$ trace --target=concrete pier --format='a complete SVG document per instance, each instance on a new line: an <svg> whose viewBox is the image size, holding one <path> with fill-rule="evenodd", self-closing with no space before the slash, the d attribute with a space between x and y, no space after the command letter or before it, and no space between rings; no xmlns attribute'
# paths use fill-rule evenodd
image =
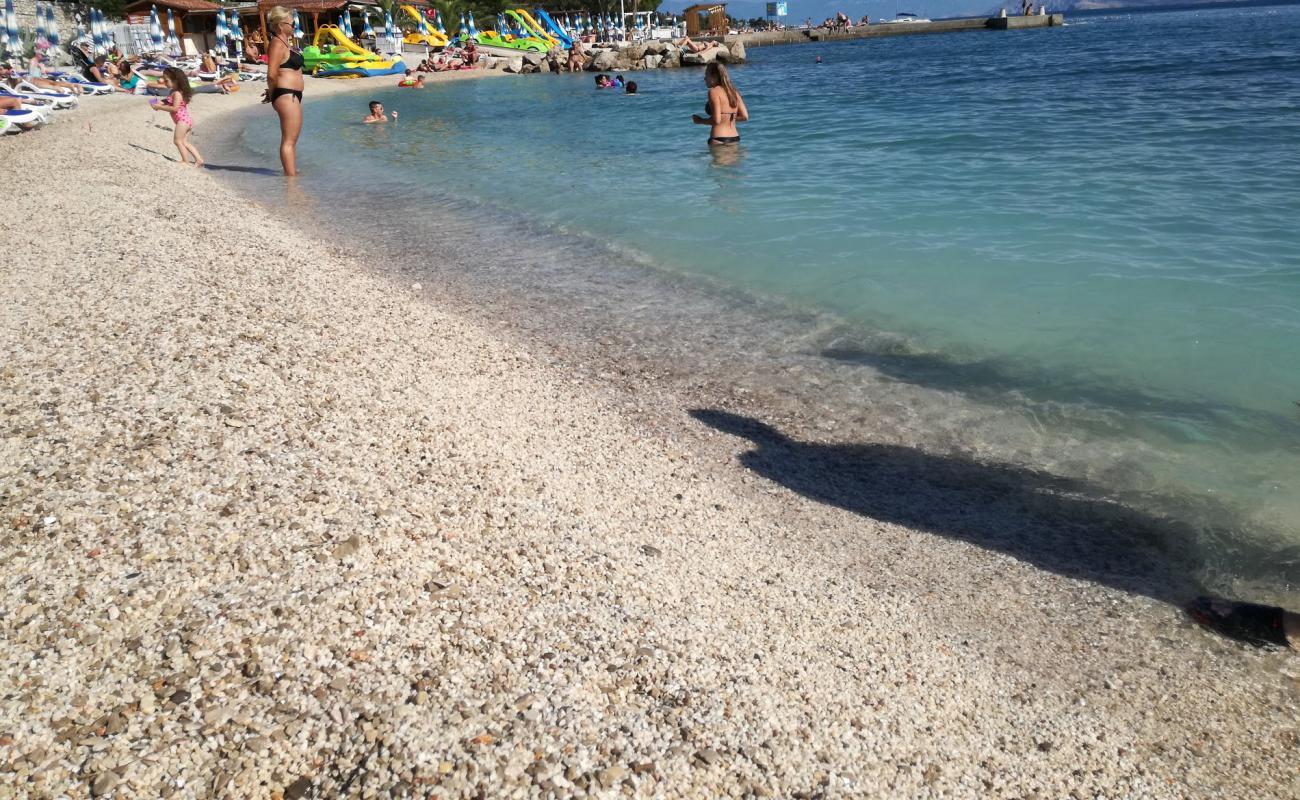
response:
<svg viewBox="0 0 1300 800"><path fill-rule="evenodd" d="M840 30L821 28L755 32L721 37L725 43L740 42L747 47L860 39L890 36L992 30L1018 30L1059 26L1064 24L1064 14L952 19L914 23L879 23Z"/></svg>

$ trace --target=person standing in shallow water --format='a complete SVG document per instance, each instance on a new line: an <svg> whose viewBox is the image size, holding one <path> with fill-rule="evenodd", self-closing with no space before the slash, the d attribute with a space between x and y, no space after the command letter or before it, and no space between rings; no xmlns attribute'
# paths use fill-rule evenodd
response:
<svg viewBox="0 0 1300 800"><path fill-rule="evenodd" d="M726 67L714 61L706 66L704 80L709 89L708 100L705 109L708 116L692 115L692 121L696 124L706 124L712 126L707 145L738 145L741 139L735 123L749 120L747 109L740 94L731 81Z"/></svg>
<svg viewBox="0 0 1300 800"><path fill-rule="evenodd" d="M274 6L267 14L267 22L272 34L268 52L268 86L263 102L269 102L279 116L282 136L280 154L285 176L296 176L296 146L302 127L302 103L304 80L302 71L304 63L301 53L294 48L292 43L293 27L291 12L282 6Z"/></svg>

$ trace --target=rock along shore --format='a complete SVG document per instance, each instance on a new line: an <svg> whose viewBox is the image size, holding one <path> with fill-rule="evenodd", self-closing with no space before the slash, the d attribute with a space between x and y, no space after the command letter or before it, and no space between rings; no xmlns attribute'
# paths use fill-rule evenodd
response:
<svg viewBox="0 0 1300 800"><path fill-rule="evenodd" d="M746 61L746 48L744 42L721 43L702 52L695 53L687 51L671 42L652 41L615 48L594 49L585 60L584 70L598 72L626 72L644 70L676 68L686 66L702 66L715 61L725 64L738 64ZM490 55L486 68L521 74L548 72L564 72L567 68L568 53L557 47L547 53L525 53L518 55Z"/></svg>
<svg viewBox="0 0 1300 800"><path fill-rule="evenodd" d="M1297 672L1289 657L1247 652L1185 625L1175 608L1059 575L960 541L827 506L756 477L737 461L752 445L693 422L673 398L642 385L635 416L623 394L469 319L418 274L363 264L354 248L330 248L204 173L168 162L171 133L130 97L104 97L37 133L0 139L0 169L17 177L0 230L7 247L0 278L0 708L0 798L705 797L1295 797ZM230 110L256 104L256 92L196 98L197 141ZM391 80L310 83L308 96L391 84ZM1015 529L1018 510L996 521Z"/></svg>

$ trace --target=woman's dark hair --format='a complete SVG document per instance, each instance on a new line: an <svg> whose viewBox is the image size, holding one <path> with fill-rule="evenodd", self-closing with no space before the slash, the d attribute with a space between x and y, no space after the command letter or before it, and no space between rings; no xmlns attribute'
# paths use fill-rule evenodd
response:
<svg viewBox="0 0 1300 800"><path fill-rule="evenodd" d="M379 101L375 101L371 100L369 104L369 109L372 114L374 113L376 107L382 105Z"/></svg>
<svg viewBox="0 0 1300 800"><path fill-rule="evenodd" d="M191 100L193 95L193 90L185 73L180 69L176 67L168 67L164 69L164 75L167 79L173 91L178 91L182 96L184 102L188 104Z"/></svg>
<svg viewBox="0 0 1300 800"><path fill-rule="evenodd" d="M626 85L626 94L637 94L637 83L634 81L629 81Z"/></svg>

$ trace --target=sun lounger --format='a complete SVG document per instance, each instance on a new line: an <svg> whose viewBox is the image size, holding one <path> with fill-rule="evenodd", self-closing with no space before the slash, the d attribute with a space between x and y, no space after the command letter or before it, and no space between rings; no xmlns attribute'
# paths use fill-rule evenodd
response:
<svg viewBox="0 0 1300 800"><path fill-rule="evenodd" d="M23 130L30 130L45 124L46 118L37 111L25 108L21 110L8 110L0 111L0 117L3 121L4 127L0 129L0 133L9 134L17 133Z"/></svg>
<svg viewBox="0 0 1300 800"><path fill-rule="evenodd" d="M79 105L76 95L46 87L38 87L26 80L19 80L15 86L11 87L10 91L17 94L30 96L36 99L47 100L58 110L74 109Z"/></svg>
<svg viewBox="0 0 1300 800"><path fill-rule="evenodd" d="M89 81L81 75L70 72L52 72L48 75L54 79L76 84L83 88L83 94L90 95L105 95L114 93L112 87L108 84Z"/></svg>

